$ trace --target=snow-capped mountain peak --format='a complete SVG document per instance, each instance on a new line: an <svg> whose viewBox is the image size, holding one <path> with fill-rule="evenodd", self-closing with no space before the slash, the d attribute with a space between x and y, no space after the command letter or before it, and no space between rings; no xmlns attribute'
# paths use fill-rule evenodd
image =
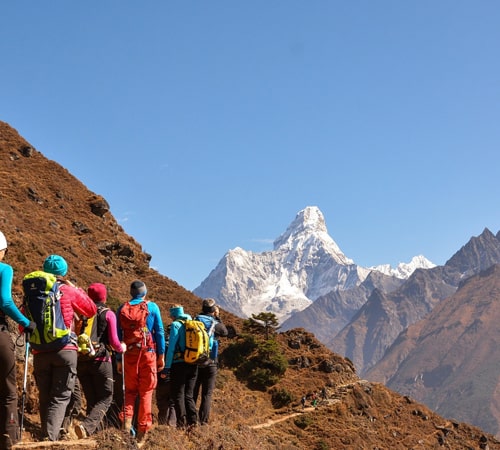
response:
<svg viewBox="0 0 500 450"><path fill-rule="evenodd" d="M358 266L350 259L345 256L333 239L329 236L323 214L317 206L308 206L299 212L283 234L274 241L274 250L261 253L246 251L238 247L228 251L209 275L193 292L198 296L215 298L222 307L242 317L249 317L252 313L273 312L280 320L284 320L295 312L303 310L318 298L334 291L348 290L360 285L372 270ZM398 266L398 274L403 277L424 263L433 264L417 256L408 264ZM393 270L389 267L383 266L377 269L382 272Z"/></svg>
<svg viewBox="0 0 500 450"><path fill-rule="evenodd" d="M353 261L345 256L333 239L329 236L323 214L317 206L309 206L298 213L293 221L282 235L277 238L274 242L274 251L302 251L304 247L319 246L323 247L330 253L337 263L346 265L353 264Z"/></svg>

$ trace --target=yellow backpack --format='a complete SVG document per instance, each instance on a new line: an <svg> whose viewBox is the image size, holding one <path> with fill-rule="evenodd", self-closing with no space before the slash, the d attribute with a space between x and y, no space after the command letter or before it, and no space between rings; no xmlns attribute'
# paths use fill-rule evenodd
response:
<svg viewBox="0 0 500 450"><path fill-rule="evenodd" d="M185 330L186 346L183 356L185 362L191 364L203 365L210 361L210 341L208 333L203 322L197 320L187 319L178 319L183 325Z"/></svg>

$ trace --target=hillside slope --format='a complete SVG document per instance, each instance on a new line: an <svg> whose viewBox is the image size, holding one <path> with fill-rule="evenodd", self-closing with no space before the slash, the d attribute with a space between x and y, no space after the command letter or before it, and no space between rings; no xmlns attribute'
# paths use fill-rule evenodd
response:
<svg viewBox="0 0 500 450"><path fill-rule="evenodd" d="M366 449L383 448L406 449L450 448L459 449L483 448L500 449L500 443L493 437L474 427L441 417L411 399L395 393L380 384L360 380L351 362L332 352L304 330L294 329L277 335L276 339L288 365L282 379L268 391L254 391L226 365L221 368L216 385L211 425L186 432L162 426L155 427L143 448L164 448L172 450L189 448L212 449ZM67 258L70 268L69 274L82 288L93 282L103 282L108 286L111 306L127 299L130 282L139 277L148 285L149 297L157 301L164 317L170 303L183 303L188 311L194 314L199 308L200 299L173 281L149 267L150 257L132 237L126 234L110 213L106 200L88 189L60 165L47 159L7 124L0 122L0 227L10 242L8 261L15 269L14 291L16 302L21 298L20 282L23 274L39 268L47 254L58 253ZM136 447L120 430L108 429L88 441L76 443L72 436L64 443L31 443L37 435L36 393L30 376L29 384L30 396L27 406L27 429L23 442L15 448L74 448L125 449ZM302 410L299 401L302 395L318 392L324 387L328 396L315 408ZM271 401L273 392L286 392L292 401L282 408L274 408ZM223 320L237 330L241 330L241 320L224 311ZM227 350L226 340L222 346L222 361Z"/></svg>

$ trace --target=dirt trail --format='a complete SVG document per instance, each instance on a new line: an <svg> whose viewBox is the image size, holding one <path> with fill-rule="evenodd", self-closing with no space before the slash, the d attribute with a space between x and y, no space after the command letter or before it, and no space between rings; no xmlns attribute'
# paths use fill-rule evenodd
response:
<svg viewBox="0 0 500 450"><path fill-rule="evenodd" d="M369 384L369 382L365 380L359 380L354 382L336 386L333 393L329 394L328 398L319 401L316 407L312 406L303 408L303 409L275 419L269 419L265 422L251 426L250 428L255 429L265 428L303 414L309 412L315 412L319 408L326 405L330 405L341 401L342 397L346 395L346 393L356 385Z"/></svg>
<svg viewBox="0 0 500 450"><path fill-rule="evenodd" d="M13 450L30 449L32 450L37 449L41 449L62 450L68 448L72 450L80 450L97 448L98 444L96 440L90 439L82 439L80 440L67 440L54 442L50 441L28 442L22 442L15 444L12 448Z"/></svg>

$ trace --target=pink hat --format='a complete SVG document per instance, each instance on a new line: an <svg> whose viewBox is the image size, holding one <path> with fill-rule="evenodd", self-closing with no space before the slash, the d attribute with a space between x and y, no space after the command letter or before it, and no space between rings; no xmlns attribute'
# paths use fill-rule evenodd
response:
<svg viewBox="0 0 500 450"><path fill-rule="evenodd" d="M105 303L106 301L107 294L107 290L105 285L101 283L92 283L88 288L88 294L91 299L96 303Z"/></svg>

